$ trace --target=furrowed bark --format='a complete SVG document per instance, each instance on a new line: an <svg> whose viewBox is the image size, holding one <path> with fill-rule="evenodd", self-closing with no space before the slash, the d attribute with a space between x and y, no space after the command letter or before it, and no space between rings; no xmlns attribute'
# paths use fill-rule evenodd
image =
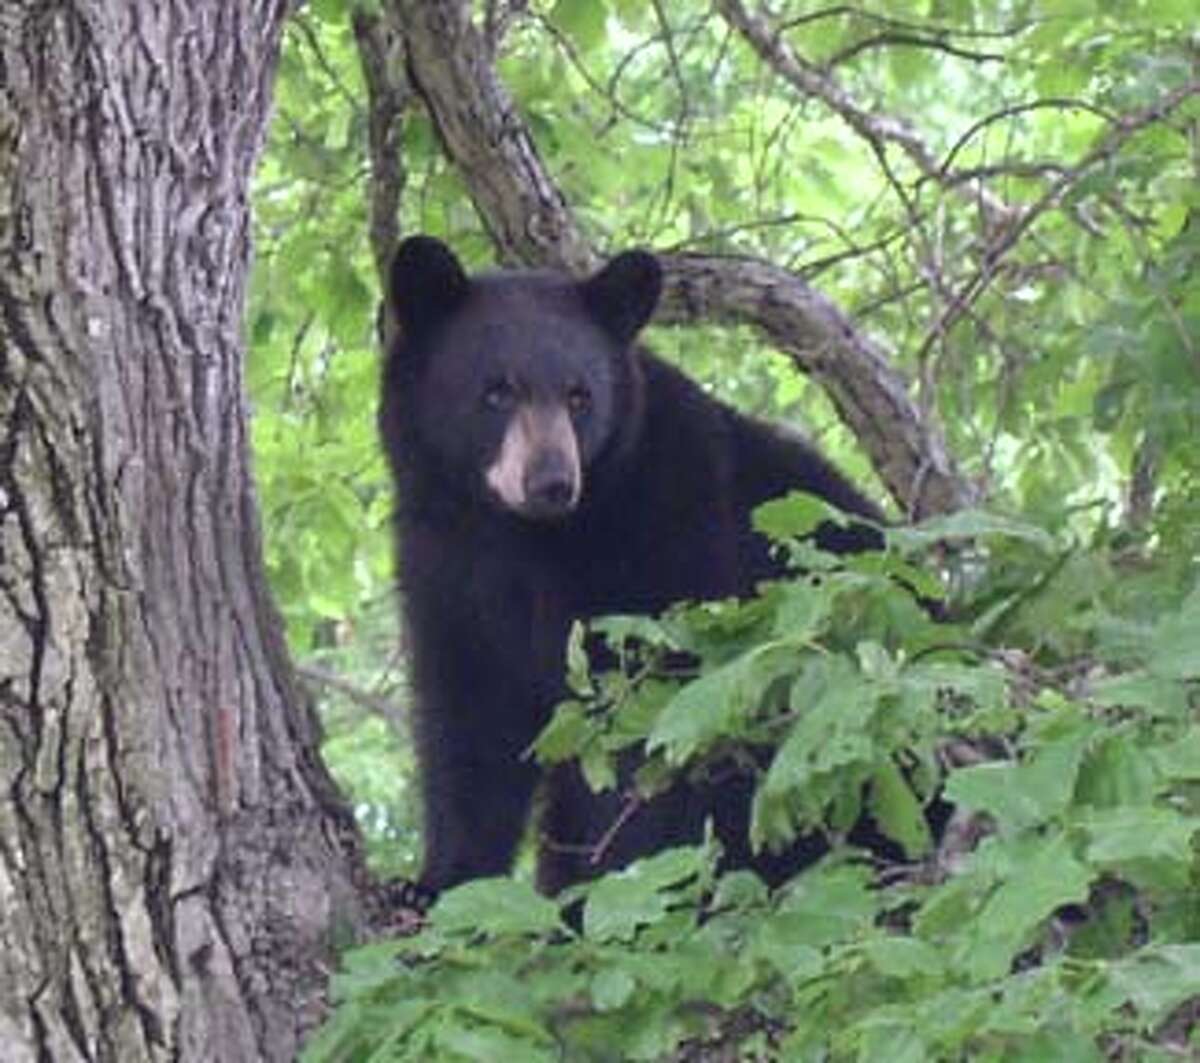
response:
<svg viewBox="0 0 1200 1063"><path fill-rule="evenodd" d="M242 386L242 318L249 251L248 185L266 122L285 0L87 0L67 5L11 1L0 8L0 1047L4 1060L290 1060L321 1014L332 932L364 921L355 892L360 865L353 825L317 758L315 724L295 682L263 576Z"/></svg>

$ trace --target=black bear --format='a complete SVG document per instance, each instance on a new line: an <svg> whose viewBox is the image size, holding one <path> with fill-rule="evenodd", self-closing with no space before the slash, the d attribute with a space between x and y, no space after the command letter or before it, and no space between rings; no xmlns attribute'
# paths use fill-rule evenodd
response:
<svg viewBox="0 0 1200 1063"><path fill-rule="evenodd" d="M583 282L555 272L503 272L469 277L447 246L419 235L403 242L391 266L390 297L401 331L386 361L378 423L396 484L399 563L411 650L416 744L423 789L426 851L421 886L433 893L469 879L508 872L541 774L526 751L565 692L565 643L572 620L614 613L655 613L676 602L748 595L759 580L780 574L764 540L751 530L751 509L794 488L820 496L842 510L879 523L880 512L817 452L790 433L740 414L707 394L687 377L634 343L661 295L661 266L649 252L626 251ZM618 796L592 794L576 770L558 769L546 783L538 880L546 893L664 846L700 840L706 818L713 817L732 864L751 864L770 876L770 857L753 857L744 839L751 781L706 788L684 785L648 803L616 832L596 868L586 854L617 818ZM816 534L821 548L842 553L874 547L881 537L871 524L826 524ZM813 859L824 846L813 838L788 866Z"/></svg>

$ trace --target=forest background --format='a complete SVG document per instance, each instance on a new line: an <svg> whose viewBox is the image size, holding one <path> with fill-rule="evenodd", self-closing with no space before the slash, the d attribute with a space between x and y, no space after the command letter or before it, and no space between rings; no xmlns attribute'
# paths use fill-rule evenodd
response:
<svg viewBox="0 0 1200 1063"><path fill-rule="evenodd" d="M17 1058L291 1058L303 1040L310 1059L1182 1059L1197 1051L1200 966L1200 42L1192 0L925 0L837 5L719 0L314 0L300 5L238 3L19 5L0 11L0 248L0 377L0 914L0 1036ZM529 885L527 869L447 895L420 934L400 937L378 879L416 872L419 844L389 517L394 503L376 436L381 272L402 235L440 235L469 263L587 268L631 245L659 253L668 283L649 343L731 403L803 429L898 521L885 555L836 564L803 545L818 510L796 498L765 509L761 524L810 574L758 598L608 625L650 649L651 665L630 676L592 676L572 644L575 691L536 751L547 761L577 755L600 786L624 744L649 740L646 788L750 741L779 748L760 784L752 831L762 845L820 824L836 841L866 800L909 859L884 874L843 847L774 896L747 874L717 875L711 847L671 851L584 890L577 932ZM971 819L937 852L919 813L939 781ZM653 668L654 649L691 651L701 669L682 687ZM322 723L321 754L352 806L352 824L315 757L310 697ZM910 592L945 594L952 621L930 621ZM272 594L286 624L287 652L260 580L258 527ZM254 267L243 295L246 202L252 203ZM94 172L74 200L42 192ZM273 99L273 119L257 169L258 134Z"/></svg>

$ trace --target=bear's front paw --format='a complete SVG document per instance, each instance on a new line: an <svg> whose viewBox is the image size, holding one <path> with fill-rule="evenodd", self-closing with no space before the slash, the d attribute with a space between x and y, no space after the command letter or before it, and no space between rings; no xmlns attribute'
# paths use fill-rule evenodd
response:
<svg viewBox="0 0 1200 1063"><path fill-rule="evenodd" d="M425 917L437 898L437 893L420 882L404 878L398 878L379 884L376 888L376 898L382 911L382 921L387 932L402 935L414 934L424 925Z"/></svg>
<svg viewBox="0 0 1200 1063"><path fill-rule="evenodd" d="M415 912L422 916L426 915L437 899L438 893L418 881L404 878L398 878L382 884L383 894L391 907L407 909Z"/></svg>

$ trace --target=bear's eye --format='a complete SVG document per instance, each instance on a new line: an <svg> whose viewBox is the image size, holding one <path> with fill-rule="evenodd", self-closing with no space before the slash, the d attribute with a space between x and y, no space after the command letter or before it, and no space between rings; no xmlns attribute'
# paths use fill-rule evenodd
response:
<svg viewBox="0 0 1200 1063"><path fill-rule="evenodd" d="M575 385L567 392L567 403L570 413L577 416L585 414L590 411L592 404L592 396L584 385Z"/></svg>
<svg viewBox="0 0 1200 1063"><path fill-rule="evenodd" d="M516 399L516 389L512 382L506 378L500 378L489 383L484 390L482 398L483 404L488 408L494 410L503 410L512 406Z"/></svg>

